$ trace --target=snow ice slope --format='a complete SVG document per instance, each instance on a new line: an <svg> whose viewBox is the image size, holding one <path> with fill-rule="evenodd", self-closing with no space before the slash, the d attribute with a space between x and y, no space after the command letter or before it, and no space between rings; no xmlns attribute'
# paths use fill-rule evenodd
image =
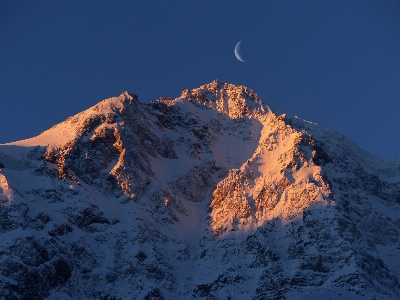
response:
<svg viewBox="0 0 400 300"><path fill-rule="evenodd" d="M399 299L400 261L399 227L400 223L400 161L373 157L344 136L295 117L277 115L252 91L245 87L214 81L197 89L183 91L179 99L162 98L149 104L140 103L136 95L126 92L118 97L107 99L53 127L37 137L0 146L0 299L318 299Z"/></svg>

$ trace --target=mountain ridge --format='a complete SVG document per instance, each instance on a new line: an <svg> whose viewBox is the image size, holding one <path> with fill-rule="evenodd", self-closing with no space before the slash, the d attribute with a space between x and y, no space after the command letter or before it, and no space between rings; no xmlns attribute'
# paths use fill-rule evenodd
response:
<svg viewBox="0 0 400 300"><path fill-rule="evenodd" d="M285 115L278 116L249 88L215 81L195 89L183 91L179 99L161 98L148 104L140 103L136 94L125 92L118 97L109 98L53 127L37 137L0 146L0 161L3 166L0 176L0 226L2 258L0 284L3 298L38 299L78 298L93 299L297 299L308 293L310 298L322 293L334 299L352 298L370 295L380 299L395 299L399 297L400 261L399 255L400 161L379 158L368 153L344 136L307 121Z"/></svg>

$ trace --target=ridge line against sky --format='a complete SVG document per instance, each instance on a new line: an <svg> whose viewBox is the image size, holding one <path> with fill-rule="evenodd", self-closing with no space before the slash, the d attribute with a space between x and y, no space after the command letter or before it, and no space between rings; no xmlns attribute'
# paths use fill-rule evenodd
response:
<svg viewBox="0 0 400 300"><path fill-rule="evenodd" d="M160 97L179 97L182 90L196 88L214 80L246 86L254 91L275 111L295 115L346 135L366 150L378 156L400 158L400 57L400 1L394 1L132 1L15 1L1 0L0 5L0 144L32 137L58 123L106 98L117 96L127 90L139 95L139 101L147 103ZM244 63L237 60L234 54L234 46L241 40L241 53Z"/></svg>

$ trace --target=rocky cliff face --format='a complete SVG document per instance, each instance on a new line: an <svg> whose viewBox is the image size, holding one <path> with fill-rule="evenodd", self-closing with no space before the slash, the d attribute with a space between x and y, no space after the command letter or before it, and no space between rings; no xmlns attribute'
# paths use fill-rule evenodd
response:
<svg viewBox="0 0 400 300"><path fill-rule="evenodd" d="M214 81L197 89L186 90L176 99L162 98L149 104L140 103L136 95L126 92L115 98L107 99L31 139L0 146L0 295L2 299L310 299L321 297L335 299L398 299L400 274L400 161L382 159L368 154L344 136L298 118L276 114L249 88Z"/></svg>

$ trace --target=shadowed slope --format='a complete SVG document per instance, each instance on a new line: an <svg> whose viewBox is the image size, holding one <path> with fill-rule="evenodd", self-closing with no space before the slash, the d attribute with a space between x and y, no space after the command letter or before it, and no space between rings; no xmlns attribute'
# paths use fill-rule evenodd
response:
<svg viewBox="0 0 400 300"><path fill-rule="evenodd" d="M399 161L380 159L365 152L345 137L309 122L283 115L277 116L248 88L214 81L199 88L185 91L177 99L161 98L149 104L140 103L136 95L126 92L117 97L105 100L83 112L72 117L34 138L0 146L0 162L3 166L0 176L1 249L0 288L3 298L36 298L143 299L154 297L169 299L207 298L236 299L266 299L295 298L302 292L319 290L335 300L337 293L374 295L383 299L398 297L399 262L396 250L399 245L400 179Z"/></svg>

